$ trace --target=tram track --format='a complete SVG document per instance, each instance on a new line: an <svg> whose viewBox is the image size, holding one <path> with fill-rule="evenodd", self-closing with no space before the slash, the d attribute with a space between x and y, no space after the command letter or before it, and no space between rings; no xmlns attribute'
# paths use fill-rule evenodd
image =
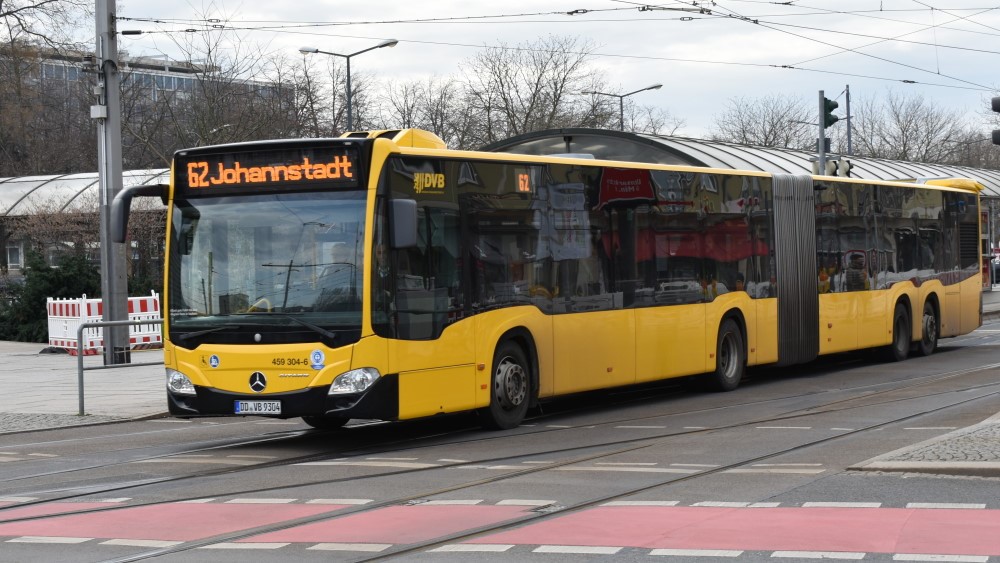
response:
<svg viewBox="0 0 1000 563"><path fill-rule="evenodd" d="M369 512L391 506L415 502L427 498L549 471L572 465L615 456L659 445L665 440L686 434L711 433L767 422L848 410L862 407L848 407L793 414L693 431L595 444L546 452L550 454L582 449L589 449L628 444L628 446L523 469L385 500L352 509L342 509L211 537L165 548L160 548L121 558L108 560L104 563L126 563L154 558L220 543L230 543L268 533ZM984 394L921 410L848 431L748 457L694 474L676 476L579 502L568 506L551 505L544 511L531 513L512 520L405 546L357 561L382 561L489 534L501 532L527 524L563 516L647 491L707 477L746 465L764 461L897 424L1000 395L1000 388ZM535 455L523 454L479 462L492 463ZM370 477L381 477L429 470L429 468L380 474ZM1000 387L1000 382L976 387L977 388ZM445 469L453 466L445 465L431 469ZM923 397L911 397L903 400L915 400ZM277 491L291 486L271 488Z"/></svg>
<svg viewBox="0 0 1000 563"><path fill-rule="evenodd" d="M356 480L412 475L428 471L453 468L473 464L496 464L531 456L555 456L599 448L617 448L612 450L552 463L543 467L531 468L501 476L506 479L646 448L665 440L692 435L709 433L762 424L775 423L799 418L905 401L909 401L958 392L950 390L910 397L896 398L880 402L866 403L862 400L888 393L901 392L922 386L999 367L1000 363L919 377L920 381L911 383L823 404L791 410L766 417L708 428L669 432L656 435L562 448L439 465L427 468L410 468L367 475L318 480L245 490L240 490L238 494L258 494L284 490L295 487L331 485ZM83 492L18 504L0 508L0 513L7 510L110 493L117 493L157 485L236 474L345 456L345 452L310 455L235 468L226 468L185 475L173 476L110 487L98 490L88 486ZM60 516L75 515L195 500L204 497L200 495L194 497L62 512ZM371 507L398 504L428 495L496 482L493 478L464 484L443 491L427 492L402 499L393 499ZM565 427L471 440L431 444L432 446L468 443L570 430ZM815 392L799 395L689 411L688 414L738 406L745 406L825 393ZM404 449L353 452L354 456L365 456L377 453L397 452L427 446L412 446ZM43 519L52 515L15 518L0 521L4 523ZM620 424L624 421L638 421L649 417L605 421L595 427ZM999 382L964 388L962 392L1000 386ZM885 386L890 383L880 383L858 387L865 388ZM859 405L831 407L857 401L865 403ZM936 411L932 409L905 418L921 416ZM961 404L984 396L956 403ZM985 396L1000 393L996 390Z"/></svg>
<svg viewBox="0 0 1000 563"><path fill-rule="evenodd" d="M224 439L206 440L210 445L198 445L192 448L104 463L93 464L17 477L0 479L0 483L14 483L37 478L58 476L119 466L123 463L139 463L154 460L257 445L300 437L321 436L320 432L306 429L273 433L264 437L240 438L228 442ZM365 450L346 448L262 463L239 469L230 468L198 473L187 477L211 476L291 464L319 461L340 456L375 455L425 447L429 440L470 431L467 426L456 430L421 436L416 444L411 437L373 442L364 439ZM639 422L658 418L708 413L719 410L804 398L826 393L851 392L891 385L897 382L883 382L846 388L821 390L739 403L728 403L724 405L639 417L621 418L598 423L598 427ZM633 389L618 390L618 396L642 393L640 398L632 400L618 400L602 407L607 410L619 408L623 405L632 405L662 398L663 389L676 389L683 384L674 383L655 387L643 386L644 390L654 389L655 399L646 392ZM561 429L540 429L500 435L478 436L471 439L437 443L433 445L458 445L553 432ZM949 378L953 372L943 372L907 379L907 386L921 386L925 380L932 382ZM584 410L594 411L593 407L580 407L579 409L563 410L536 415L528 419L525 423L537 423L553 417ZM112 449L108 453L122 454L149 449L149 445L136 448ZM147 432L89 439L133 437ZM843 361L831 366L824 366L824 371L835 371ZM998 363L969 369L988 369L1000 367ZM52 442L9 446L19 448L53 443ZM359 426L352 426L349 431L358 432ZM336 435L345 436L344 431L337 431ZM956 375L964 374L968 370L960 370ZM64 497L56 500L67 500L75 497ZM849 365L857 360L846 360ZM381 423L364 426L381 426ZM405 443L405 448L395 447Z"/></svg>
<svg viewBox="0 0 1000 563"><path fill-rule="evenodd" d="M36 501L31 504L71 500L86 496L123 491L136 487L176 482L189 479L205 478L304 463L323 461L336 457L368 456L423 448L429 445L441 446L473 444L568 430L564 428L545 428L498 435L477 436L467 440L457 440L427 444L429 440L467 432L468 427L453 431L421 436L417 444L409 437L372 444L366 440L363 449L352 447L264 462L239 468L223 468L184 475L150 479L117 487L110 487L97 491L88 485L85 492ZM895 382L882 382L846 388L821 390L739 403L728 403L723 405L640 417L619 418L592 425L599 427L641 422L652 419L710 413L718 410L759 405L816 396L829 393L850 393L868 389L890 386L891 388L824 404L828 406L858 400L883 393L909 389L988 369L1000 368L1000 362L978 367L932 374L907 379L905 385L894 387ZM119 466L123 463L134 463L264 444L305 436L319 436L318 432L307 430L296 430L276 433L270 436L249 439L243 438L231 443L215 444L148 456L142 456L124 461L96 464L0 480L0 483L13 483L37 478L58 476ZM552 416L564 416L566 411L537 415L526 422L536 423ZM607 409L651 400L647 395L635 401L618 401ZM784 418L756 421L756 423L778 422ZM0 515L4 510L14 507L0 507ZM687 433L676 433L669 436L683 435ZM344 435L344 431L335 431L340 435ZM129 450L116 450L117 454Z"/></svg>

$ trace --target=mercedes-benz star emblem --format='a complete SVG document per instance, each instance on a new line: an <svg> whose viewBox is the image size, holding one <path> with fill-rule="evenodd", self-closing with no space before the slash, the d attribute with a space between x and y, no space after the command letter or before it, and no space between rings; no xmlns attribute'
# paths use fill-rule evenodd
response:
<svg viewBox="0 0 1000 563"><path fill-rule="evenodd" d="M266 377L263 373L259 372L255 372L251 374L249 381L249 386L251 390L257 393L263 392L266 387L267 383Z"/></svg>

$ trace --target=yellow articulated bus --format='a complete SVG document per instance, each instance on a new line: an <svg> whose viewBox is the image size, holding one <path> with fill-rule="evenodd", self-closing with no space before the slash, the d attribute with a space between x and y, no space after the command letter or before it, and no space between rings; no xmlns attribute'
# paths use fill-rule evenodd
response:
<svg viewBox="0 0 1000 563"><path fill-rule="evenodd" d="M737 388L747 366L802 364L824 354L879 347L893 360L934 352L939 338L968 333L981 325L979 185L966 179L913 184L584 159L447 150L435 135L419 130L354 133L338 139L273 141L196 148L175 153L170 185L124 189L112 206L115 237L124 241L131 197L158 195L168 203L164 338L168 407L174 416L256 415L301 418L316 428L337 428L352 418L399 420L476 410L487 428L513 428L522 421L530 405L555 396L697 374L721 391Z"/></svg>

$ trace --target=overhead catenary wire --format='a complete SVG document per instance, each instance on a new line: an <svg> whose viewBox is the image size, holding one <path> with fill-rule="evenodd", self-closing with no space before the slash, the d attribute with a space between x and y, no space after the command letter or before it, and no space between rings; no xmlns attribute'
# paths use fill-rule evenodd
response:
<svg viewBox="0 0 1000 563"><path fill-rule="evenodd" d="M851 48L770 26L800 27L828 33L877 38L880 42L901 40L863 34L749 19L725 7L714 4L715 8L729 13L725 15L701 15L668 19L705 20L716 18L748 20L765 28L829 46L843 52L851 52L888 63L932 74L968 85L962 86L930 82L804 67L800 65L819 59L812 59L793 64L771 64L731 61L649 56L594 52L582 53L598 57L630 58L699 64L716 64L802 71L937 87L987 91L994 91L991 87L967 80L859 51L863 47ZM121 18L130 21L158 22L162 25L189 22L205 27L201 29L163 30L148 32L165 34L220 31L254 31L276 33L295 33L295 29L350 25L357 25L362 22L330 22L284 23L277 25L242 27L222 24L219 19L182 20L135 18ZM636 3L628 3L633 7L608 9L485 15L481 16L455 16L430 18L385 20L366 22L375 24L390 23L433 23L456 22L462 20L496 18L517 18L541 15L575 16L595 12L609 12L635 9ZM535 50L518 46L473 44L435 41L400 39L407 43L439 45L473 48L494 48L508 50ZM943 46L947 48L987 54L1000 54L1000 51L954 46ZM357 37L347 35L325 34L310 34L325 37ZM677 6L692 7L690 3L677 1ZM933 45L928 43L902 40L906 43ZM504 23L525 23L522 19ZM581 19L577 21L594 21L590 19Z"/></svg>

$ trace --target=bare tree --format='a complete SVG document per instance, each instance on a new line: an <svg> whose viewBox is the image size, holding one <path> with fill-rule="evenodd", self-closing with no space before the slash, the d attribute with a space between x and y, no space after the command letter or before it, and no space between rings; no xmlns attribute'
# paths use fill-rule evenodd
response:
<svg viewBox="0 0 1000 563"><path fill-rule="evenodd" d="M758 98L732 98L728 101L726 109L714 119L714 129L710 134L712 139L743 144L772 147L806 148L815 145L815 126L811 127L807 122L815 122L815 112L810 111L805 101L781 95L770 95Z"/></svg>
<svg viewBox="0 0 1000 563"><path fill-rule="evenodd" d="M865 156L918 162L943 163L954 160L956 145L966 139L965 135L968 122L964 114L957 110L947 110L927 100L921 94L907 95L888 90L883 98L862 98L856 105L852 117L854 153Z"/></svg>
<svg viewBox="0 0 1000 563"><path fill-rule="evenodd" d="M531 131L575 124L583 114L583 105L575 95L582 91L594 72L586 63L594 46L577 38L551 36L537 41L513 46L504 45L484 49L465 65L465 85L468 101L480 117L478 128L482 144Z"/></svg>
<svg viewBox="0 0 1000 563"><path fill-rule="evenodd" d="M83 18L91 13L91 3L85 0L0 0L0 18L8 40L15 39L47 44L51 47L66 45L75 27Z"/></svg>

